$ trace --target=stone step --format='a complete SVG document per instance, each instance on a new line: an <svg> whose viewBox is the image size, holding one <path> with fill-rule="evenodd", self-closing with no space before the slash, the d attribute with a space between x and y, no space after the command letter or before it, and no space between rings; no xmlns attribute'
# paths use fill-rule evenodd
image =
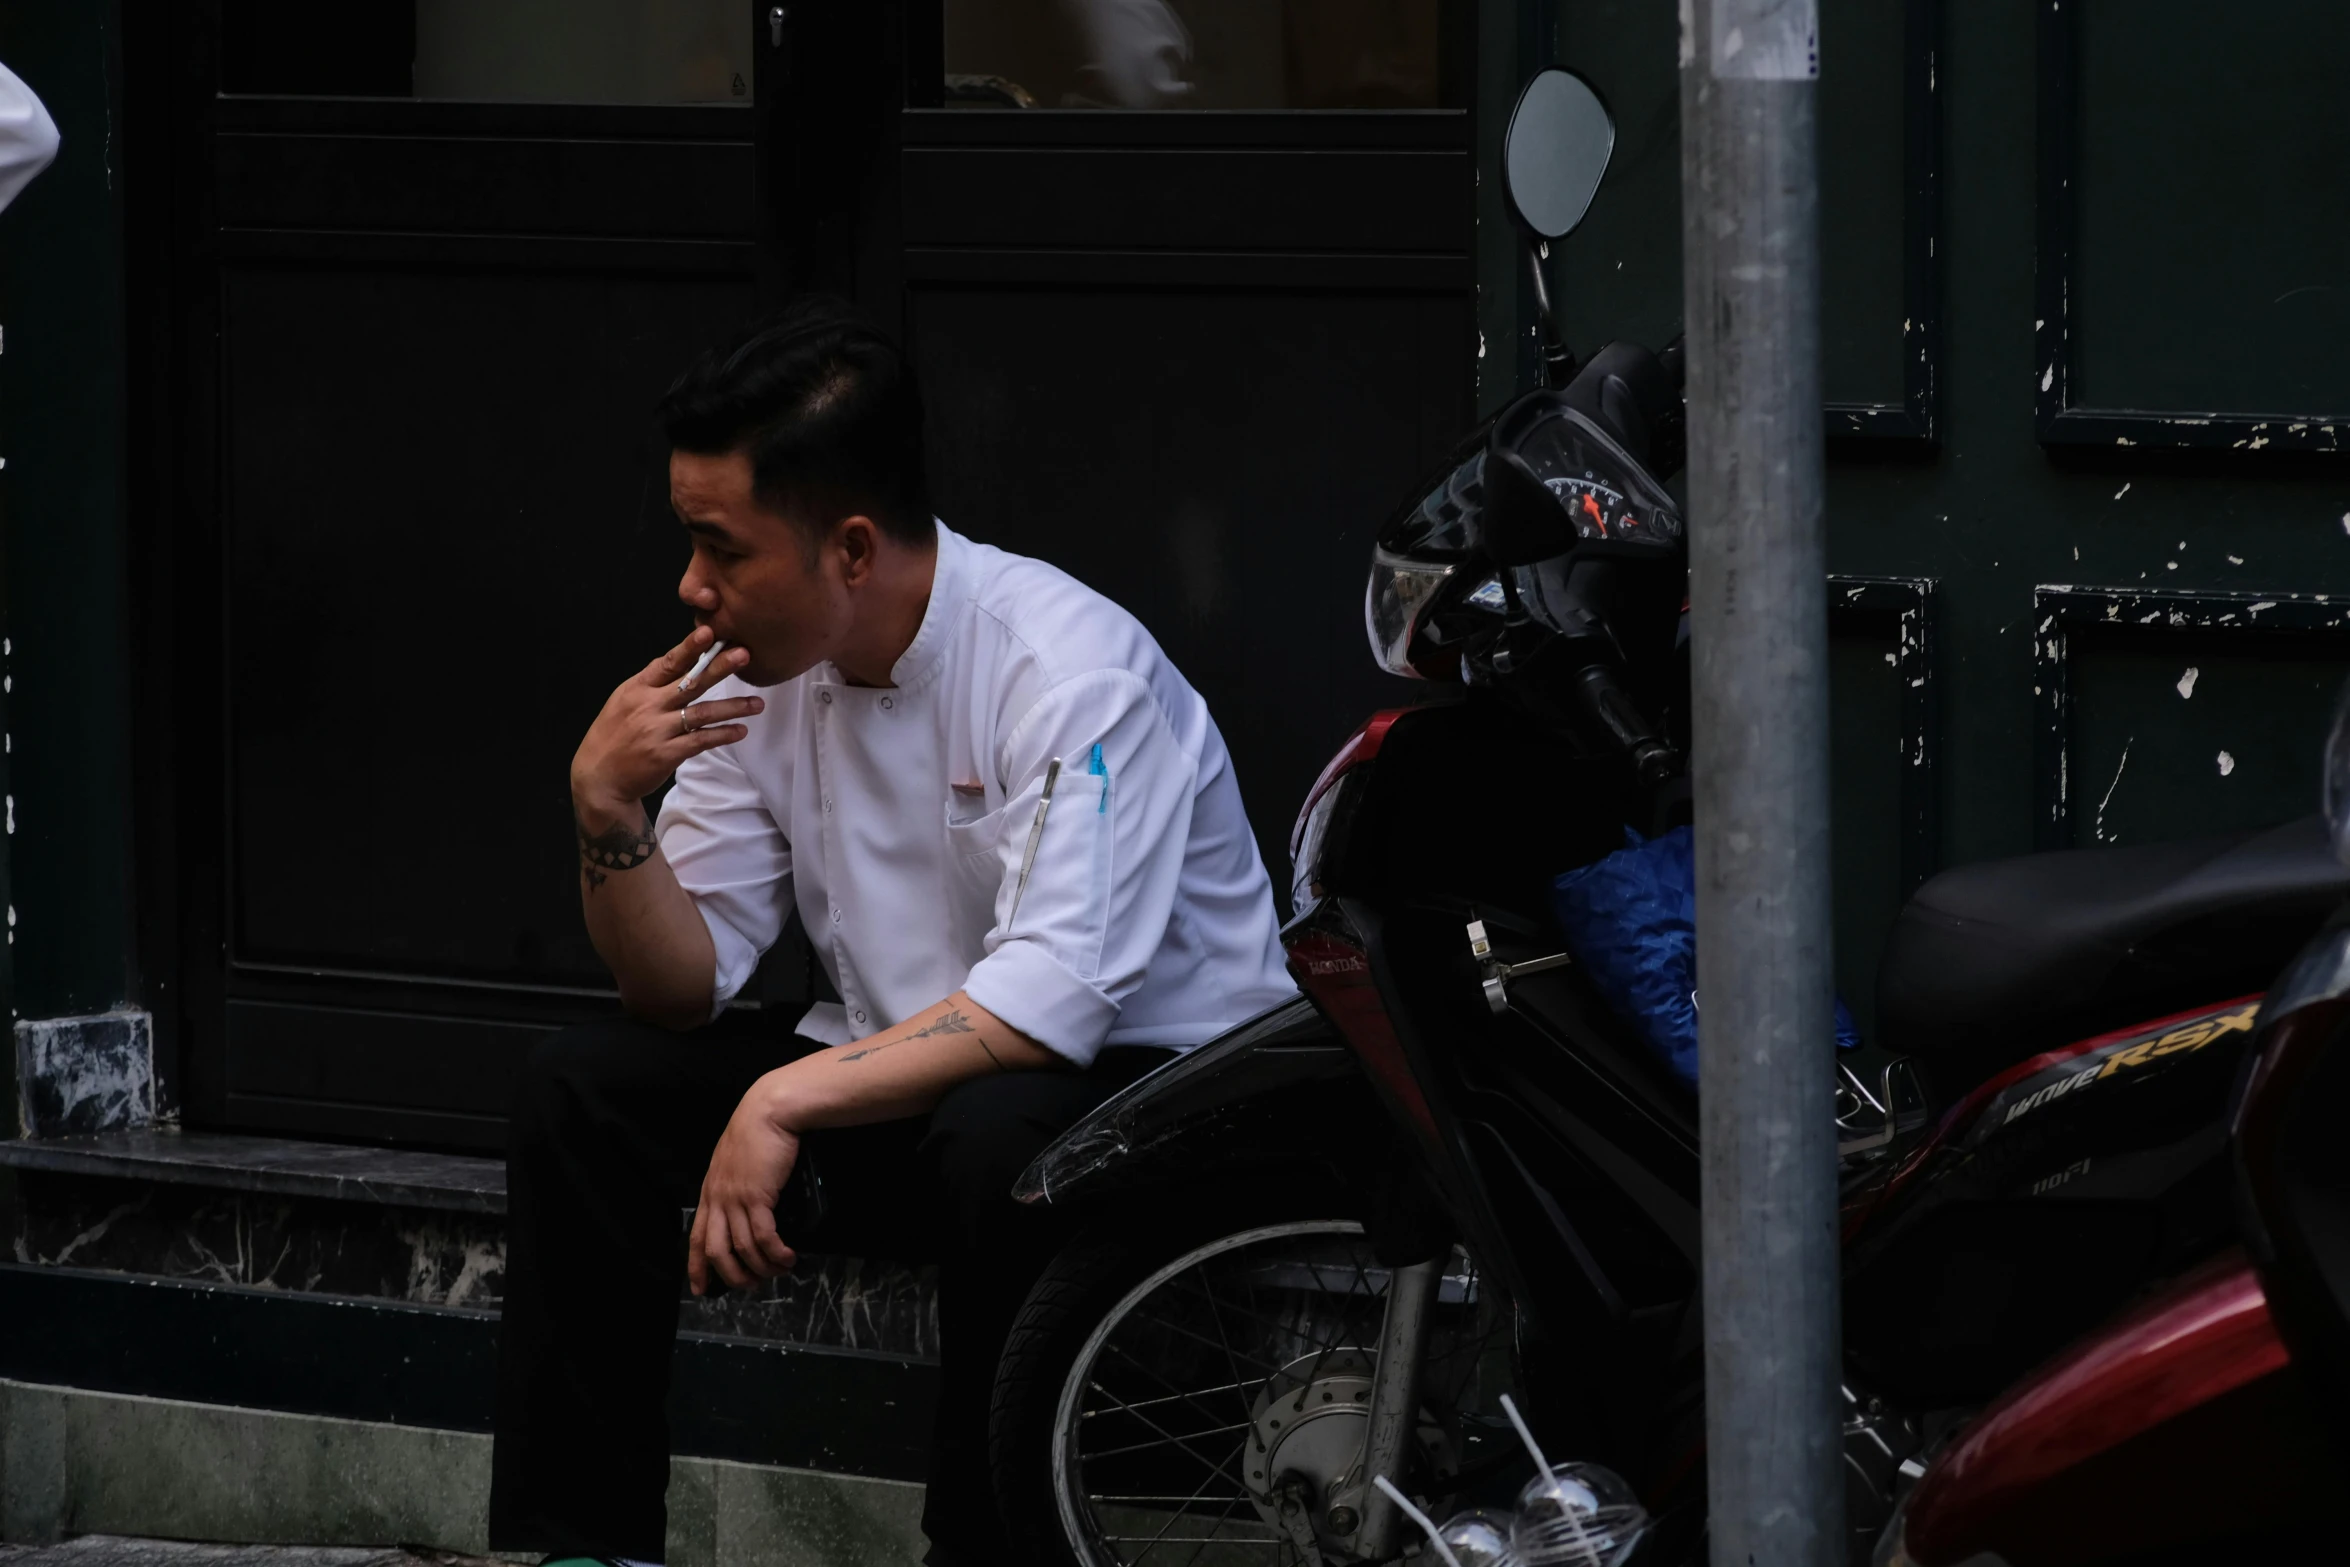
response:
<svg viewBox="0 0 2350 1567"><path fill-rule="evenodd" d="M495 1312L503 1301L505 1187L503 1162L479 1157L202 1131L144 1130L65 1138L0 1142L0 1169L16 1170L17 1201L3 1213L5 1250L21 1262L253 1288ZM808 1254L791 1276L700 1300L680 1288L681 1331L932 1360L938 1344L933 1270L903 1263Z"/></svg>

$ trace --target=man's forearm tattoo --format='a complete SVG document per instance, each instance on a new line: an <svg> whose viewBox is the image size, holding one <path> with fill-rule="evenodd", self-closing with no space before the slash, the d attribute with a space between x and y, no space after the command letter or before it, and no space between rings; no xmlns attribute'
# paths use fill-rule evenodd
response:
<svg viewBox="0 0 2350 1567"><path fill-rule="evenodd" d="M581 857L583 873L591 890L607 881L607 872L633 869L653 856L660 845L649 818L641 827L618 825L591 835L575 817L575 829Z"/></svg>
<svg viewBox="0 0 2350 1567"><path fill-rule="evenodd" d="M922 1028L893 1039L870 1045L843 1055L840 1059L845 1063L858 1061L899 1044L918 1039L963 1033L977 1034L977 1028L960 1009L951 1009L941 1018ZM976 1041L1000 1072L1005 1069L983 1037L979 1036Z"/></svg>

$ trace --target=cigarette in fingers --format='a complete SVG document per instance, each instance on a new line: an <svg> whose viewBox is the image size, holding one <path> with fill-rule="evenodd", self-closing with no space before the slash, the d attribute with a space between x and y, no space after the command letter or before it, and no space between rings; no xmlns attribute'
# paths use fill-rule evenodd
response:
<svg viewBox="0 0 2350 1567"><path fill-rule="evenodd" d="M723 641L714 641L710 648L695 662L680 682L680 689L688 691L694 689L702 674L719 655L725 651L726 645Z"/></svg>

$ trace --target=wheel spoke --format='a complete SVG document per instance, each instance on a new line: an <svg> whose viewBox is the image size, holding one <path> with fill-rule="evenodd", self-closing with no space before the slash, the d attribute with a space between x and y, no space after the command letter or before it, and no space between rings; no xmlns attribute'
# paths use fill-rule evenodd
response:
<svg viewBox="0 0 2350 1567"><path fill-rule="evenodd" d="M1129 1401L1129 1408L1140 1409L1182 1400L1203 1399L1212 1395L1239 1390L1245 1399L1247 1391L1262 1385L1262 1378L1231 1384L1225 1384L1194 1390L1190 1392L1171 1394L1161 1398L1133 1400Z"/></svg>
<svg viewBox="0 0 2350 1567"><path fill-rule="evenodd" d="M1082 1453L1081 1458L1087 1462L1166 1447L1174 1442L1173 1437L1156 1441L1138 1443L1123 1447ZM1253 1422L1244 1421L1235 1424L1191 1433L1196 1439L1228 1434L1235 1431L1246 1431L1252 1428Z"/></svg>
<svg viewBox="0 0 2350 1567"><path fill-rule="evenodd" d="M1169 1432L1148 1416L1136 1414L1133 1417L1214 1473L1220 1466L1191 1447L1185 1439ZM1088 1384L1114 1402L1119 1402L1114 1395L1096 1381ZM1080 1463L1085 1462L1088 1455L1080 1453ZM1243 1439L1240 1451L1245 1448L1246 1439Z"/></svg>
<svg viewBox="0 0 2350 1567"><path fill-rule="evenodd" d="M1223 1346L1192 1329L1175 1322L1161 1315L1154 1314L1146 1317L1138 1314L1129 1321L1148 1322L1184 1338L1189 1339L1211 1350L1220 1350ZM1276 1374L1282 1370L1281 1363L1257 1359L1253 1357L1244 1357L1269 1374Z"/></svg>
<svg viewBox="0 0 2350 1567"><path fill-rule="evenodd" d="M1170 1398L1150 1400L1147 1405L1129 1404L1095 1380L1087 1384L1118 1404L1119 1411L1151 1423L1138 1412L1142 1407L1155 1407L1177 1401L1192 1405L1208 1418L1216 1418L1213 1413L1197 1403L1197 1395L1178 1388L1158 1369L1141 1360L1123 1346L1114 1342L1105 1343L1104 1349L1117 1355L1142 1374L1169 1390ZM1094 1418L1101 1411L1087 1411L1087 1418Z"/></svg>
<svg viewBox="0 0 2350 1567"><path fill-rule="evenodd" d="M1223 1345L1231 1375L1235 1380L1232 1386L1242 1405L1244 1420L1253 1413L1253 1402L1242 1384L1238 1357L1232 1349L1220 1306L1204 1270L1192 1270L1200 1274L1202 1292L1207 1300L1211 1318L1216 1328L1218 1341Z"/></svg>
<svg viewBox="0 0 2350 1567"><path fill-rule="evenodd" d="M1171 1529L1185 1516L1190 1505L1206 1493L1207 1487L1221 1477L1222 1465L1218 1465L1187 1501L1179 1505L1159 1531L1132 1560L1128 1567L1138 1567L1141 1562L1164 1538ZM1235 1445L1225 1463L1238 1459L1245 1451L1248 1439L1244 1439Z"/></svg>

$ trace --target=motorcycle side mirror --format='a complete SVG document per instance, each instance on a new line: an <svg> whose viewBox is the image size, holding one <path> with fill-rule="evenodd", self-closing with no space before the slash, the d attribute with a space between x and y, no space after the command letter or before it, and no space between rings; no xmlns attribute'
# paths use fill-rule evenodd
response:
<svg viewBox="0 0 2350 1567"><path fill-rule="evenodd" d="M1574 375L1577 361L1557 328L1542 263L1542 245L1571 233L1584 220L1612 157L1616 128L1603 98L1587 80L1563 67L1549 67L1537 73L1526 85L1512 113L1503 144L1504 195L1511 217L1524 233L1538 320L1542 386L1561 386Z"/></svg>
<svg viewBox="0 0 2350 1567"><path fill-rule="evenodd" d="M1553 557L1573 547L1579 537L1554 494L1519 456L1512 452L1489 451L1483 469L1484 502L1479 537L1480 549L1493 564L1503 567L1531 565Z"/></svg>
<svg viewBox="0 0 2350 1567"><path fill-rule="evenodd" d="M1597 90L1581 76L1560 66L1539 71L1522 91L1506 131L1503 150L1504 188L1513 220L1532 237L1545 241L1562 239L1580 225L1598 191L1612 156L1616 130L1610 112Z"/></svg>

